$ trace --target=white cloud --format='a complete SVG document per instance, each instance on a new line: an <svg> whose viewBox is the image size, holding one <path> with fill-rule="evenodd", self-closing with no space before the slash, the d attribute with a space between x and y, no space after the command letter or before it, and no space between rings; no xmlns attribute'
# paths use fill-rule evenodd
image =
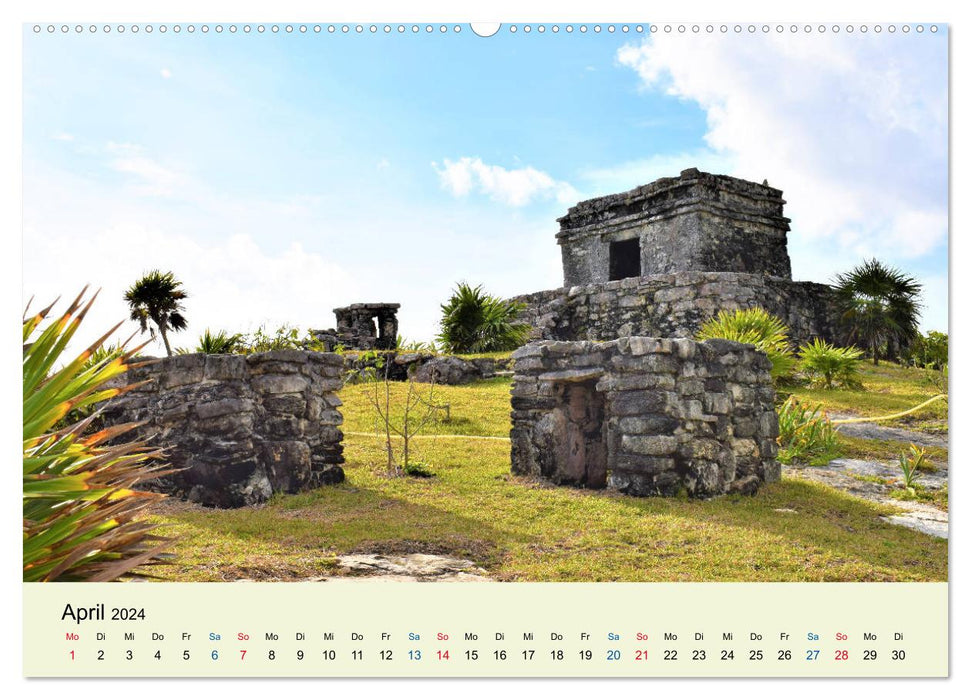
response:
<svg viewBox="0 0 971 700"><path fill-rule="evenodd" d="M507 296L558 286L561 279L554 223L546 212L513 212L493 206L473 218L459 201L423 205L401 194L397 181L361 192L324 188L278 196L254 196L229 189L217 190L201 179L178 189L171 198L129 196L114 183L90 177L88 168L57 169L33 160L24 169L23 292L41 302L75 294L86 284L104 289L79 337L80 345L128 316L122 293L144 271L155 268L170 269L183 281L190 296L186 306L190 329L174 337L175 346L191 346L206 327L236 331L290 324L305 329L334 327L333 308L357 302L388 301L401 303L400 332L410 339L430 340L436 335L441 306L457 280L482 283L490 293ZM508 249L517 246L517 265L509 265ZM104 148L90 162L103 158ZM376 198L386 205L374 209ZM523 270L533 271L525 282ZM136 327L129 322L126 335Z"/></svg>
<svg viewBox="0 0 971 700"><path fill-rule="evenodd" d="M51 139L58 141L70 142L74 140L74 136L72 134L62 131L58 131L51 135Z"/></svg>
<svg viewBox="0 0 971 700"><path fill-rule="evenodd" d="M908 260L941 248L947 236L947 48L939 38L897 35L813 35L723 37L658 35L638 45L626 45L617 54L618 62L638 72L646 89L661 89L670 95L697 103L707 114L707 142L712 153L725 159L731 174L774 185L785 191L787 215L793 219L792 241L810 244L833 265L844 266L864 252L889 259ZM794 269L817 267L817 261L793 258Z"/></svg>
<svg viewBox="0 0 971 700"><path fill-rule="evenodd" d="M179 194L178 207L173 208L170 200L120 196L116 186L106 185L99 180L29 164L24 174L23 273L25 298L33 296L38 304L75 295L84 285L103 289L78 338L82 345L129 316L122 294L139 275L154 268L174 271L190 295L185 306L189 329L172 337L175 346L192 346L205 327L246 333L265 323L271 329L287 323L301 328L333 326L332 307L360 298L359 275L353 276L340 265L301 242L315 240L307 235L288 235L292 226L304 233L309 227L307 219L317 200L311 196L296 196L283 201L220 197L207 190ZM111 151L128 157L139 148L130 145L114 144ZM129 322L116 336L122 339L137 330L137 325ZM162 353L160 344L151 345L149 352Z"/></svg>
<svg viewBox="0 0 971 700"><path fill-rule="evenodd" d="M185 183L187 178L184 174L173 168L162 164L146 154L144 149L138 145L126 143L109 143L106 150L115 156L108 164L111 169L117 172L136 176L135 189L139 194L157 196L171 196L177 187Z"/></svg>
<svg viewBox="0 0 971 700"><path fill-rule="evenodd" d="M161 77L165 79L170 79L172 76L172 71L167 68L161 68L160 73Z"/></svg>
<svg viewBox="0 0 971 700"><path fill-rule="evenodd" d="M175 271L189 295L185 305L189 329L170 338L174 346L192 346L205 328L250 332L263 323L271 329L298 319L319 319L318 327L334 323L329 308L320 308L321 297L335 298L356 287L354 281L336 265L306 251L297 241L277 252L267 252L246 234L207 242L136 223L117 224L89 236L37 236L28 230L30 240L24 264L24 277L37 301L47 303L58 295L75 293L95 278L102 291L85 326L89 337L128 317L123 298L124 290L142 273L155 268ZM126 337L137 329L137 324L127 323L117 337ZM161 352L161 345L155 344L150 351Z"/></svg>
<svg viewBox="0 0 971 700"><path fill-rule="evenodd" d="M699 149L675 154L661 154L642 159L625 162L611 167L594 169L580 173L585 185L584 189L592 197L629 190L663 177L675 176L683 170L694 167L706 172L723 173L731 172L734 168L734 159L730 154L718 153L710 149Z"/></svg>
<svg viewBox="0 0 971 700"><path fill-rule="evenodd" d="M562 203L574 203L577 197L576 190L568 183L556 180L548 174L529 166L515 169L506 169L501 166L485 164L480 158L463 157L456 161L444 159L441 167L436 163L431 164L439 175L441 186L456 197L464 197L475 191L486 195L495 201L515 207L527 205L535 199L554 199Z"/></svg>

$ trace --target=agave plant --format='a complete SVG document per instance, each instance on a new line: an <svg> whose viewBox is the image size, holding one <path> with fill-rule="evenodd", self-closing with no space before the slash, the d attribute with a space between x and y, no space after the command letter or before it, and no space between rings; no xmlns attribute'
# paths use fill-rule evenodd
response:
<svg viewBox="0 0 971 700"><path fill-rule="evenodd" d="M761 308L755 308L727 311L723 310L703 324L697 335L697 339L702 341L717 338L751 344L767 354L772 364L771 373L773 379L780 380L792 375L796 362L789 347L788 329L784 322Z"/></svg>
<svg viewBox="0 0 971 700"><path fill-rule="evenodd" d="M859 369L860 359L863 354L859 349L836 347L816 337L812 342L802 345L799 351L801 359L800 366L809 379L811 384L827 389L841 388L862 388Z"/></svg>
<svg viewBox="0 0 971 700"><path fill-rule="evenodd" d="M242 334L230 334L225 331L212 332L207 328L200 337L196 350L197 353L214 354L233 354L239 352L244 342L244 338Z"/></svg>
<svg viewBox="0 0 971 700"><path fill-rule="evenodd" d="M834 425L823 411L820 403L814 406L801 404L795 396L790 396L778 410L779 434L777 441L779 448L778 458L781 463L806 462L812 464L828 462L830 458L837 455L839 450L838 433Z"/></svg>
<svg viewBox="0 0 971 700"><path fill-rule="evenodd" d="M138 426L127 424L96 430L92 427L98 411L73 422L70 417L139 385L112 387L107 382L139 364L131 361L142 345L129 351L102 353L100 360L91 360L118 325L73 359L61 365L63 354L96 297L84 302L85 289L59 318L49 319L54 304L31 316L25 308L23 329L23 581L111 581L140 566L159 562L157 556L169 540L151 534L154 526L135 517L163 495L135 490L135 484L169 473L156 462L161 453L142 442L118 442L118 438Z"/></svg>

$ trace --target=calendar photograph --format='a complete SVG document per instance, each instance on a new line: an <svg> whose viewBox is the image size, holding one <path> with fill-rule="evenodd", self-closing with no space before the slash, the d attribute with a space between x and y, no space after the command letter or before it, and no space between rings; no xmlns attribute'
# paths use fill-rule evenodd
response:
<svg viewBox="0 0 971 700"><path fill-rule="evenodd" d="M23 28L23 582L117 582L122 595L167 584L305 584L319 600L347 586L412 583L458 596L480 584L561 583L919 583L948 581L948 129L948 29L946 24L657 24L638 23L409 24L246 23L26 24ZM564 606L595 605L583 598L564 587ZM71 603L57 623L94 611Z"/></svg>

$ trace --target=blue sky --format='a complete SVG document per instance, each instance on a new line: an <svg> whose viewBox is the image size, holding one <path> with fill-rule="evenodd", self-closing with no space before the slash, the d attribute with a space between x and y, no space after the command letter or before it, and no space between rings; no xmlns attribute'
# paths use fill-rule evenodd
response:
<svg viewBox="0 0 971 700"><path fill-rule="evenodd" d="M186 283L190 329L174 342L189 346L203 329L251 330L262 323L330 328L333 307L359 301L400 301L402 332L414 340L434 337L439 305L458 279L483 284L492 293L511 295L555 287L562 282L555 219L579 199L627 189L690 166L769 182L786 193L794 277L823 281L874 254L926 282L924 327L944 330L947 320L947 37L925 35L687 36L503 31L485 40L464 29L463 33L320 34L158 33L36 35L25 29L24 80L24 292L41 300L71 293L87 282L103 289L92 327L124 318L123 289L145 269L170 268Z"/></svg>

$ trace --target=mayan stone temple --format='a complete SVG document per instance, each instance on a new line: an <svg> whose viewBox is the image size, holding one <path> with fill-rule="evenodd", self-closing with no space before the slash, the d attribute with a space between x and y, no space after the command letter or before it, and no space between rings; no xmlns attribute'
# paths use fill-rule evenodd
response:
<svg viewBox="0 0 971 700"><path fill-rule="evenodd" d="M815 337L833 338L832 288L822 284L792 281L787 245L789 221L783 214L782 192L767 185L689 169L676 178L664 178L630 191L577 203L561 219L557 239L562 251L564 287L515 298L526 305L525 319L533 326L536 339L565 340L609 340L623 336L692 337L703 322L721 310L761 306L786 322L795 343Z"/></svg>
<svg viewBox="0 0 971 700"><path fill-rule="evenodd" d="M703 498L729 492L753 493L761 483L778 480L780 472L776 457L778 427L769 360L750 346L722 340L692 341L701 325L720 311L759 306L786 321L794 343L816 337L833 338L832 288L822 284L792 281L787 245L790 220L784 216L782 192L767 185L690 169L630 191L580 202L558 220L565 286L515 298L526 305L525 318L533 327L534 341L515 352L512 398L512 472L563 484L595 488L610 486L634 495L670 495L682 491Z"/></svg>

